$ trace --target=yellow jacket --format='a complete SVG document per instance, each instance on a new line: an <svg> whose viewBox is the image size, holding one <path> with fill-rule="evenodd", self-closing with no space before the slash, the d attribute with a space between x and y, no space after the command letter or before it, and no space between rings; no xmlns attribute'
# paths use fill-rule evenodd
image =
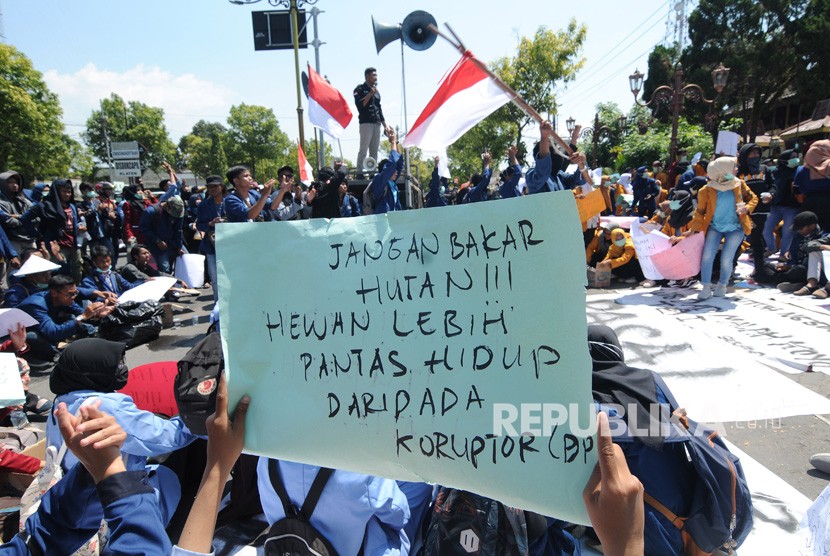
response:
<svg viewBox="0 0 830 556"><path fill-rule="evenodd" d="M636 257L635 249L632 238L626 233L619 228L612 233L612 242L606 255L603 261L609 261L610 259L612 269L617 268L624 265ZM621 247L613 243L613 239L617 237L618 233L622 233L626 239L625 245Z"/></svg>
<svg viewBox="0 0 830 556"><path fill-rule="evenodd" d="M706 232L714 216L719 191L707 185L699 190L697 198L698 202L698 206L694 213L692 221L690 225L691 230L697 232ZM733 189L736 207L738 202L744 202L748 210L747 214L739 215L739 220L746 235L750 234L752 227L752 223L749 214L753 212L758 203L758 198L745 183L741 180L740 186Z"/></svg>

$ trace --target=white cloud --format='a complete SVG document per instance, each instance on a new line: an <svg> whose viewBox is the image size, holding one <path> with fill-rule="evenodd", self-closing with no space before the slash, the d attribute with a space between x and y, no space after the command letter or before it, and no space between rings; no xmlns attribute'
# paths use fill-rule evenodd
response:
<svg viewBox="0 0 830 556"><path fill-rule="evenodd" d="M59 96L68 133L75 137L83 130L87 119L93 110L98 109L100 100L115 92L127 101L137 101L164 109L167 130L174 142L190 131L194 123L201 119L212 121L224 121L232 104L241 102L234 91L224 86L198 77L192 74L175 75L158 67L149 67L141 64L122 72L99 69L92 62L72 74L62 74L54 70L47 71L44 76L48 87Z"/></svg>

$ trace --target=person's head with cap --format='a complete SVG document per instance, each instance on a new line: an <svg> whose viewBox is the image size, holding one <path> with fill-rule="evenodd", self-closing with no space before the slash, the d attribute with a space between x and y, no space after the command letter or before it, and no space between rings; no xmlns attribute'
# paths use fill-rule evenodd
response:
<svg viewBox="0 0 830 556"><path fill-rule="evenodd" d="M818 218L816 214L810 211L805 211L796 215L793 221L792 230L806 237L813 233L818 227Z"/></svg>
<svg viewBox="0 0 830 556"><path fill-rule="evenodd" d="M214 198L216 200L220 199L225 194L227 187L226 189L225 183L222 177L218 175L209 175L206 180L206 184L207 196Z"/></svg>
<svg viewBox="0 0 830 556"><path fill-rule="evenodd" d="M662 171L663 165L661 161L660 160L656 160L652 163L652 167L655 173Z"/></svg>
<svg viewBox="0 0 830 556"><path fill-rule="evenodd" d="M95 185L95 190L97 194L105 198L109 198L113 196L114 189L114 185L110 182L104 181L105 182L100 182Z"/></svg>
<svg viewBox="0 0 830 556"><path fill-rule="evenodd" d="M173 218L183 218L185 214L185 206L181 196L175 195L169 198L166 202L162 203L165 212Z"/></svg>
<svg viewBox="0 0 830 556"><path fill-rule="evenodd" d="M330 167L323 167L318 171L318 175L317 177L320 184L326 184L334 177L335 173L334 169Z"/></svg>
<svg viewBox="0 0 830 556"><path fill-rule="evenodd" d="M33 248L29 248L24 250L21 254L22 266L13 275L20 278L27 284L39 290L44 290L48 289L52 271L59 269L61 267L45 259L44 259L40 251Z"/></svg>

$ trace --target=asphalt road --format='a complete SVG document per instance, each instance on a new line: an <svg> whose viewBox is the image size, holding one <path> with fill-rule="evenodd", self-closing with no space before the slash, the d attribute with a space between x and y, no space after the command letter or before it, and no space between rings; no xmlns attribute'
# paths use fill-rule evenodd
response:
<svg viewBox="0 0 830 556"><path fill-rule="evenodd" d="M764 421L733 423L725 423L728 439L813 501L827 485L830 476L817 471L809 464L810 455L820 452L830 452L830 415L819 416L807 415ZM180 359L205 333L209 325L209 314L213 306L211 291L205 288L201 296L179 303L180 308L175 310L176 326L163 330L159 339L128 351L127 362L132 367L151 362ZM825 397L830 397L830 375L819 372L784 376ZM32 376L31 390L48 398L53 398L48 385L48 376ZM30 419L33 423L45 421L45 417ZM589 290L589 293L605 293L601 290ZM724 395L740 396L739 392Z"/></svg>

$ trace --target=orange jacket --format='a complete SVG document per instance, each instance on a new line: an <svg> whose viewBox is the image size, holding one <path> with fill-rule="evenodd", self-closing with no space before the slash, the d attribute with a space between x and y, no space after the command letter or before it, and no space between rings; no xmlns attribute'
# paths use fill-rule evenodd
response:
<svg viewBox="0 0 830 556"><path fill-rule="evenodd" d="M718 198L718 191L708 185L699 190L697 198L698 205L689 228L693 231L706 232L714 216L716 203ZM753 212L758 203L758 198L742 180L740 186L733 189L735 204L742 202L746 203L747 213L739 216L740 223L746 235L750 234L752 227L752 223L749 214Z"/></svg>

